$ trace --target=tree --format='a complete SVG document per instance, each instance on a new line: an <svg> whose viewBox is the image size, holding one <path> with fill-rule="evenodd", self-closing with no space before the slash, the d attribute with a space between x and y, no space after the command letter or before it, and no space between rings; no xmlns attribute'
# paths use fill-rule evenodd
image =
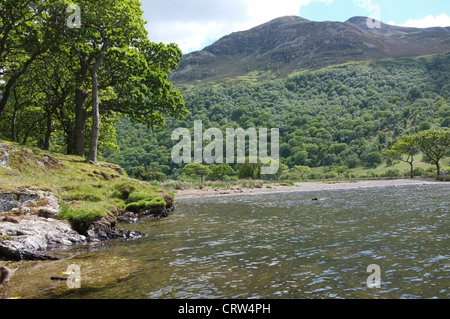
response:
<svg viewBox="0 0 450 319"><path fill-rule="evenodd" d="M286 165L282 163L279 163L279 167L278 170L275 175L277 180L278 181L279 181L279 177L281 176L284 171L289 170L289 167Z"/></svg>
<svg viewBox="0 0 450 319"><path fill-rule="evenodd" d="M212 165L210 166L211 174L213 177L221 181L223 181L225 177L231 174L233 174L235 173L233 169L233 168L226 164L222 164L218 165Z"/></svg>
<svg viewBox="0 0 450 319"><path fill-rule="evenodd" d="M42 1L34 0L23 1L13 0L2 0L0 8L0 89L0 117L5 108L15 84L24 74L30 66L45 49L45 41L41 38L42 26L42 11Z"/></svg>
<svg viewBox="0 0 450 319"><path fill-rule="evenodd" d="M307 166L295 166L294 169L294 171L298 173L303 181L307 174L311 173L311 168Z"/></svg>
<svg viewBox="0 0 450 319"><path fill-rule="evenodd" d="M400 140L393 145L390 150L383 151L383 155L389 158L407 163L410 165L410 177L414 179L414 169L413 164L414 160L414 156L419 153L419 148L417 144L414 136L403 136Z"/></svg>
<svg viewBox="0 0 450 319"><path fill-rule="evenodd" d="M48 20L56 31L54 35L62 45L69 47L78 59L78 68L75 74L75 103L72 153L84 156L85 129L87 124L91 126L88 160L97 162L101 124L100 119L115 112L128 116L131 120L146 124L152 128L163 127L165 123L164 115L175 116L185 116L187 113L182 96L172 89L172 84L167 81L168 73L177 68L182 54L175 44L166 45L151 43L148 38L140 2L136 0L103 0L95 1L83 0L77 1L81 12L81 28L69 28L65 8L72 2L65 0L59 0L50 7ZM91 106L85 104L91 94ZM90 118L92 122L86 122Z"/></svg>
<svg viewBox="0 0 450 319"><path fill-rule="evenodd" d="M449 155L450 151L450 130L438 129L433 129L431 130L423 131L414 136L414 141L418 147L420 151L426 155L430 160L432 164L436 165L437 173L438 178L441 174L440 167L440 160L444 158Z"/></svg>
<svg viewBox="0 0 450 319"><path fill-rule="evenodd" d="M366 164L367 166L371 167L375 167L380 164L382 163L382 155L378 152L370 152L370 153L364 156L363 160Z"/></svg>
<svg viewBox="0 0 450 319"><path fill-rule="evenodd" d="M211 171L209 167L205 165L197 163L190 163L185 166L185 173L188 175L195 175L200 176L201 180L202 184L204 176L211 174Z"/></svg>
<svg viewBox="0 0 450 319"><path fill-rule="evenodd" d="M247 156L245 163L238 163L237 166L237 174L238 178L243 179L249 179L247 178L256 179L260 179L261 175L261 170L262 164L259 158L250 162L250 160Z"/></svg>

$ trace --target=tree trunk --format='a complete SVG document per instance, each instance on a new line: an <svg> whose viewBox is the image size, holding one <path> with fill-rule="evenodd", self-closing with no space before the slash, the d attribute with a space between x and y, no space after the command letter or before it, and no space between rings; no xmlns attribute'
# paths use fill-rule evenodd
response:
<svg viewBox="0 0 450 319"><path fill-rule="evenodd" d="M89 95L83 89L83 84L85 80L88 70L87 65L80 60L81 68L76 77L75 104L75 127L73 131L73 155L84 156L85 127L86 123L86 110L84 106L86 100Z"/></svg>
<svg viewBox="0 0 450 319"><path fill-rule="evenodd" d="M410 176L412 180L414 177L414 175L413 162L408 163L410 164Z"/></svg>
<svg viewBox="0 0 450 319"><path fill-rule="evenodd" d="M37 121L33 123L29 126L29 127L25 134L23 139L21 143L22 145L26 145L27 141L29 137L29 136L34 129L37 123Z"/></svg>
<svg viewBox="0 0 450 319"><path fill-rule="evenodd" d="M95 67L92 71L92 128L90 140L90 147L89 151L88 160L96 163L98 162L98 145L100 126L99 102L98 95L99 97L98 86L98 81L97 70Z"/></svg>
<svg viewBox="0 0 450 319"><path fill-rule="evenodd" d="M16 104L14 107L12 118L11 129L11 139L12 141L16 141L18 142L17 138L16 129L17 115L18 109Z"/></svg>
<svg viewBox="0 0 450 319"><path fill-rule="evenodd" d="M48 152L50 145L50 141L52 130L52 114L53 113L49 112L47 114L47 124L45 136L43 146L43 150L47 150Z"/></svg>
<svg viewBox="0 0 450 319"><path fill-rule="evenodd" d="M439 161L436 162L437 173L437 177L440 177L441 174Z"/></svg>
<svg viewBox="0 0 450 319"><path fill-rule="evenodd" d="M73 155L84 156L85 129L87 116L86 111L84 106L86 98L89 95L80 89L76 89L75 94L75 126L73 132Z"/></svg>

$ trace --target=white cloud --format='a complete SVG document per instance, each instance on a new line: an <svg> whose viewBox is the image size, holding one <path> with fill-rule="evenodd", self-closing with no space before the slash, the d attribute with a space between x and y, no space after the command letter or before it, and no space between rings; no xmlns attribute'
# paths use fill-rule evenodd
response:
<svg viewBox="0 0 450 319"><path fill-rule="evenodd" d="M330 3L334 0L213 0L163 0L143 0L144 17L149 21L148 26L150 40L156 42L176 42L184 53L201 49L210 42L236 31L246 30L279 17L289 15L299 15L300 8L314 1Z"/></svg>
<svg viewBox="0 0 450 319"><path fill-rule="evenodd" d="M423 18L419 19L408 19L408 21L407 22L403 24L399 24L400 26L409 27L423 28L436 27L446 27L450 26L450 16L444 13L441 14L437 16L429 15Z"/></svg>

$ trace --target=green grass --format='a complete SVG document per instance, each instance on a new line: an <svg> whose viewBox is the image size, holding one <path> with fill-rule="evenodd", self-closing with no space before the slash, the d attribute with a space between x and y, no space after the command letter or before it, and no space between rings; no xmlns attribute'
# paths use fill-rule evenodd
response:
<svg viewBox="0 0 450 319"><path fill-rule="evenodd" d="M8 168L0 167L0 192L7 193L13 193L20 189L28 189L32 187L40 190L51 191L60 199L61 209L59 217L68 220L76 230L82 233L86 231L90 224L102 218L116 214L121 209L129 209L135 212L151 209L164 207L172 201L174 193L169 193L165 190L157 186L120 175L116 170L118 166L106 163L95 165L87 163L83 157L70 156L43 151L39 149L31 149L15 144L0 141L8 148L9 155Z"/></svg>

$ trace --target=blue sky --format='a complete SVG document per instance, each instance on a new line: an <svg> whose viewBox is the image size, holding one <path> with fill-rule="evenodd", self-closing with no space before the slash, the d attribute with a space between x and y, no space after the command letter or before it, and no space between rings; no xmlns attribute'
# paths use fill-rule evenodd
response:
<svg viewBox="0 0 450 319"><path fill-rule="evenodd" d="M184 53L199 50L224 36L233 32L246 30L281 16L290 15L296 15L313 21L345 21L354 16L368 16L390 24L413 27L450 26L450 0L140 0L143 4L144 17L148 22L147 27L150 39L155 42L169 43L173 42L178 44Z"/></svg>

